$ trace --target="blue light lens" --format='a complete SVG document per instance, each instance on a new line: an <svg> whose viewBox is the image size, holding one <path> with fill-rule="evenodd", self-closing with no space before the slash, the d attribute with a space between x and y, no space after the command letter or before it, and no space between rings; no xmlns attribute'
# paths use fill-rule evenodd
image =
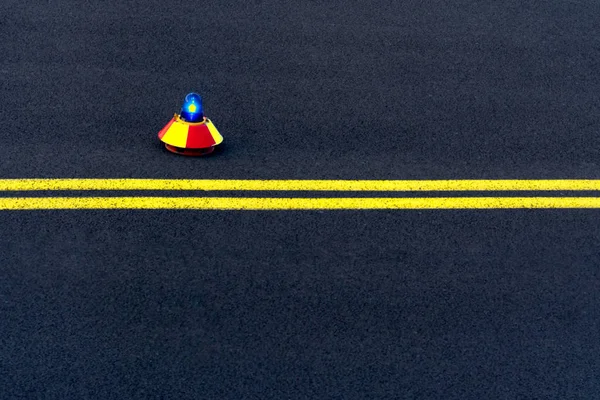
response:
<svg viewBox="0 0 600 400"><path fill-rule="evenodd" d="M188 122L201 122L204 118L202 103L202 100L199 94L193 93L189 93L185 98L183 106L181 112L181 118Z"/></svg>

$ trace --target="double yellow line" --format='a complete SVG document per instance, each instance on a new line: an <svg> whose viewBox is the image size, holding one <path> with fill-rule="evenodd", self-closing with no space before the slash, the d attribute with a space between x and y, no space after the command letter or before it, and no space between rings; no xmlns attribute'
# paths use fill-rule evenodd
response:
<svg viewBox="0 0 600 400"><path fill-rule="evenodd" d="M0 198L0 210L79 209L179 209L202 210L234 210L385 209L471 209L564 208L600 208L600 197L581 197L577 192L600 192L600 180L230 180L154 179L0 179L0 191L6 195ZM297 197L291 198L273 197L176 197L172 196L144 197L7 197L6 193L20 191L135 191L221 191L244 192L248 191L319 192L433 192L508 192L501 195L478 197L355 197L349 198ZM506 196L512 192L544 192L545 196L517 197ZM573 191L569 197L548 196L547 192Z"/></svg>

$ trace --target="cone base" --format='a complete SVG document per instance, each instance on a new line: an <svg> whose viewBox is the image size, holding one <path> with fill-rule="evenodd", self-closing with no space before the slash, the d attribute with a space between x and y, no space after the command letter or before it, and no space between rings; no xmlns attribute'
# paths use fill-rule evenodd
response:
<svg viewBox="0 0 600 400"><path fill-rule="evenodd" d="M169 151L176 154L190 156L201 156L210 154L214 151L215 147L201 148L182 148L166 144L165 143L165 148Z"/></svg>

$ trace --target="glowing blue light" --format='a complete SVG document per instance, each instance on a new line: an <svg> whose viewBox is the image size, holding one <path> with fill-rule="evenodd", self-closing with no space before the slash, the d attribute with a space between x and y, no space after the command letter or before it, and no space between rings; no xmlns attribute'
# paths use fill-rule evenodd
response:
<svg viewBox="0 0 600 400"><path fill-rule="evenodd" d="M193 93L189 93L185 98L183 106L181 112L181 118L188 122L201 122L204 118L202 103L202 100L199 94Z"/></svg>

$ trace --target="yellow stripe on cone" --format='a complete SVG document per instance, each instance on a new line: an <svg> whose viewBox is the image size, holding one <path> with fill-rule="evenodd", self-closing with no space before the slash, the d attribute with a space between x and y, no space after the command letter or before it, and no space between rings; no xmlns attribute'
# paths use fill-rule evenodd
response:
<svg viewBox="0 0 600 400"><path fill-rule="evenodd" d="M187 139L189 126L183 122L178 119L176 119L172 124L164 135L161 140L165 143L173 146L182 148L186 146Z"/></svg>
<svg viewBox="0 0 600 400"><path fill-rule="evenodd" d="M223 142L223 138L222 136L214 125L208 118L206 123L209 130L215 142L214 146L215 145L217 145Z"/></svg>

